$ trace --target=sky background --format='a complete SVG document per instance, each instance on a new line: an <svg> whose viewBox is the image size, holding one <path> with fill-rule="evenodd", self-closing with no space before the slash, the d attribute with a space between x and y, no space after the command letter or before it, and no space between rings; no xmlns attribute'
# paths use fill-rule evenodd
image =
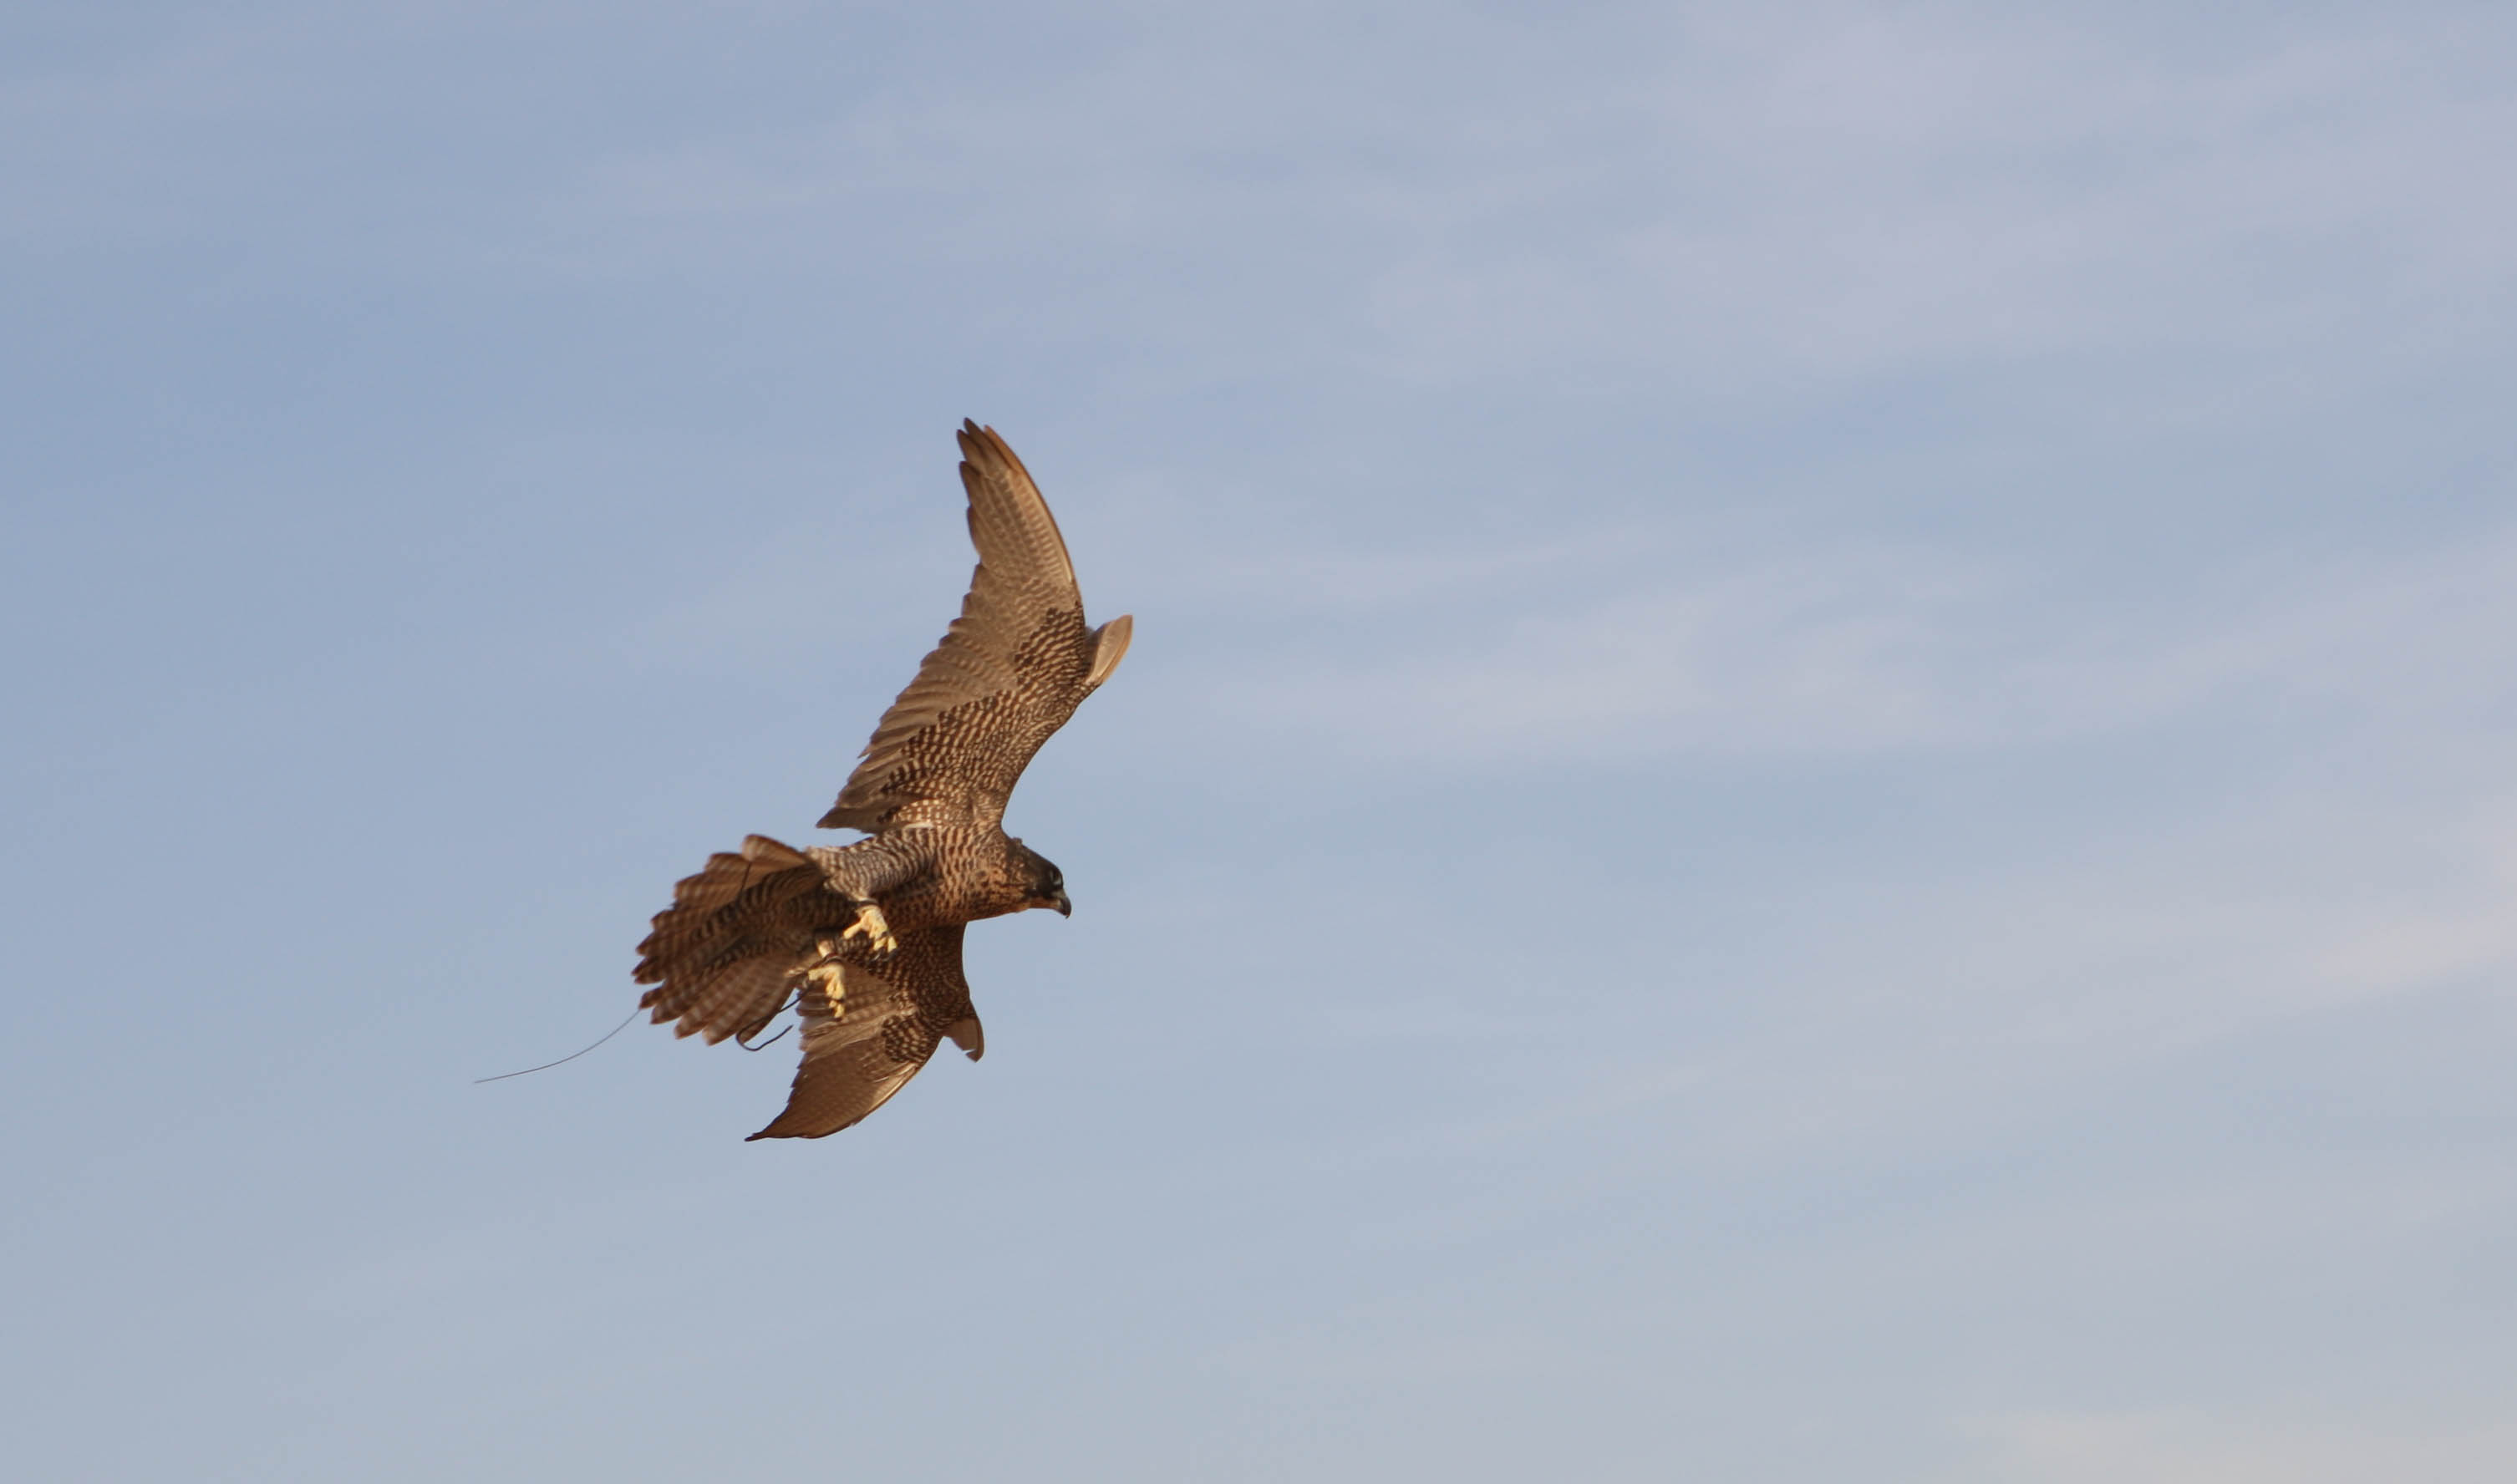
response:
<svg viewBox="0 0 2517 1484"><path fill-rule="evenodd" d="M0 1068L0 1422L15 1477L45 1480L1019 1480L2492 1481L2517 1462L2517 15L2486 5L876 5L433 2L9 7L0 31L0 892L13 962ZM473 1085L583 1045L633 1004L632 951L674 880L751 830L801 842L968 577L950 431L966 415L1004 431L1057 508L1094 618L1136 615L1132 655L1031 770L1008 824L1064 868L1078 907L973 929L987 1062L946 1056L870 1123L825 1142L744 1144L784 1100L792 1040L757 1057L639 1027L555 1072Z"/></svg>

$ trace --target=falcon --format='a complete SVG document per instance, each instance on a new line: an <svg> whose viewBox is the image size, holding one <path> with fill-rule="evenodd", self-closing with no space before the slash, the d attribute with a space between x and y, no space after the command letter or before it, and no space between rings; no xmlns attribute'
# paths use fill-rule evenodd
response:
<svg viewBox="0 0 2517 1484"><path fill-rule="evenodd" d="M652 1023L673 1022L676 1036L748 1043L791 1001L801 1021L801 1059L785 1111L750 1138L821 1138L861 1122L899 1090L948 1038L974 1062L984 1041L961 963L965 924L1039 907L1072 913L1061 871L1001 827L1009 794L1038 748L1117 667L1131 641L1130 615L1088 628L1069 556L1050 511L1022 462L996 431L966 421L957 436L977 567L960 615L884 715L820 827L860 829L867 837L843 846L798 848L756 834L676 885L672 906L655 916L635 972Z"/></svg>

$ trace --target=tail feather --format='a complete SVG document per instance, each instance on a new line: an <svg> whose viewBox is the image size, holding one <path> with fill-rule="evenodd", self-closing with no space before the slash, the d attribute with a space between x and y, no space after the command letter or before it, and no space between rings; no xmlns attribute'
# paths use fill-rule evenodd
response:
<svg viewBox="0 0 2517 1484"><path fill-rule="evenodd" d="M651 1010L651 1022L660 1024L674 1020L676 1037L702 1036L710 1045L734 1036L748 1039L785 1005L795 977L796 964L787 956L761 954L736 960L709 978L693 993L668 996L671 984L649 991L640 1003Z"/></svg>
<svg viewBox="0 0 2517 1484"><path fill-rule="evenodd" d="M813 949L812 912L796 911L797 898L823 889L823 873L810 858L773 839L749 836L740 854L713 854L704 870L677 883L674 906L656 915L635 973L636 982L655 985L640 1000L655 1023L676 1022L677 1036L702 1035L711 1043L735 1035L748 1036L774 1016L788 994L790 974Z"/></svg>

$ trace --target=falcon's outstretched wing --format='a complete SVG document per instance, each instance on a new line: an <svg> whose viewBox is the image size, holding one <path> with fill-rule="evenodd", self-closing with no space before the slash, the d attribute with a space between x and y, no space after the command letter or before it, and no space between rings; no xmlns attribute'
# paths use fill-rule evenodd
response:
<svg viewBox="0 0 2517 1484"><path fill-rule="evenodd" d="M1088 629L1070 561L1053 517L1019 459L994 430L965 422L958 436L971 535L980 560L960 615L884 716L822 826L876 831L913 825L997 825L1013 786L1034 754L1121 661L1132 627L1127 615Z"/></svg>
<svg viewBox="0 0 2517 1484"><path fill-rule="evenodd" d="M802 1058L786 1110L750 1139L826 1136L856 1124L879 1107L925 1064L947 1035L975 1061L982 1053L981 1035L961 967L962 925L953 924L902 934L897 952L880 963L844 962L836 1000L818 983L807 987L801 996Z"/></svg>

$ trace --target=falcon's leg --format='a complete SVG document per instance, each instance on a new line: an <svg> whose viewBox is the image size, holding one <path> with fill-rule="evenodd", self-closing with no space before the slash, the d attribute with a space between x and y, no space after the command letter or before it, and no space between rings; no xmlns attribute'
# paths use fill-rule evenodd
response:
<svg viewBox="0 0 2517 1484"><path fill-rule="evenodd" d="M833 937L826 934L818 939L816 946L821 956L803 967L800 972L805 992L819 991L832 1005L839 1004L843 993L841 973L840 943Z"/></svg>
<svg viewBox="0 0 2517 1484"><path fill-rule="evenodd" d="M871 902L857 904L857 919L845 929L835 932L825 930L815 935L817 956L797 970L807 991L818 991L833 1014L838 1014L844 996L842 965L851 940L861 936L868 938L867 954L879 961L897 951L898 944L878 907Z"/></svg>
<svg viewBox="0 0 2517 1484"><path fill-rule="evenodd" d="M843 949L848 940L865 937L871 953L877 959L888 957L899 949L897 940L891 932L879 907L872 901L855 903L856 918L840 935L839 946Z"/></svg>

